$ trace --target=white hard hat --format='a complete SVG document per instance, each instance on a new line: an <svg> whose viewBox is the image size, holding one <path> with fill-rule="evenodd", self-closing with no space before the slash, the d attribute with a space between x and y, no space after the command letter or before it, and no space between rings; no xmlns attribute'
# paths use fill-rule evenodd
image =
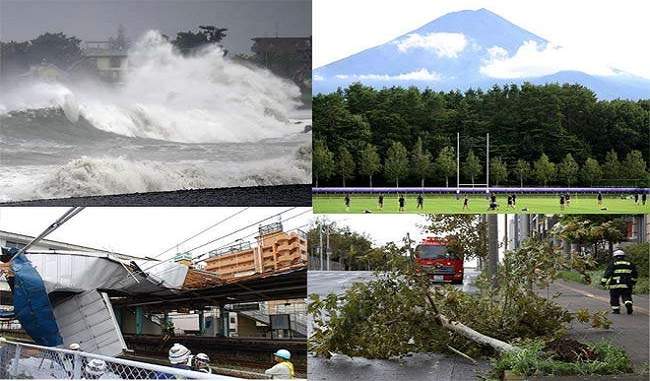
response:
<svg viewBox="0 0 650 381"><path fill-rule="evenodd" d="M100 376L104 374L106 372L107 368L107 364L103 360L97 359L91 359L93 360L89 361L85 368L85 373L92 376Z"/></svg>
<svg viewBox="0 0 650 381"><path fill-rule="evenodd" d="M613 252L613 256L624 256L625 254L626 253L622 250L618 249Z"/></svg>
<svg viewBox="0 0 650 381"><path fill-rule="evenodd" d="M209 360L210 360L208 355L204 353L198 353L195 357L195 359L201 361L205 362L209 362Z"/></svg>
<svg viewBox="0 0 650 381"><path fill-rule="evenodd" d="M78 350L80 349L80 345L77 343L73 343L69 345L69 349L72 350Z"/></svg>
<svg viewBox="0 0 650 381"><path fill-rule="evenodd" d="M176 342L170 349L168 355L170 363L175 364L186 363L188 360L191 353L189 349L183 345Z"/></svg>
<svg viewBox="0 0 650 381"><path fill-rule="evenodd" d="M285 349L280 349L274 353L275 356L288 360L291 358L291 355L289 351Z"/></svg>

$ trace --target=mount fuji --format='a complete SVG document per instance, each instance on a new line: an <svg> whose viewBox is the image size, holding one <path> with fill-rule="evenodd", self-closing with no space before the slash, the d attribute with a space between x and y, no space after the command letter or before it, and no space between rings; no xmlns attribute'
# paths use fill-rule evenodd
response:
<svg viewBox="0 0 650 381"><path fill-rule="evenodd" d="M378 88L394 86L428 88L444 91L457 89L466 90L470 88L487 90L495 85L518 84L529 82L534 84L557 83L576 83L588 87L602 99L624 98L629 99L650 98L650 80L627 73L617 69L594 63L521 28L489 10L481 9L449 13L413 31L398 37L388 42L313 70L313 93L327 93L356 82Z"/></svg>

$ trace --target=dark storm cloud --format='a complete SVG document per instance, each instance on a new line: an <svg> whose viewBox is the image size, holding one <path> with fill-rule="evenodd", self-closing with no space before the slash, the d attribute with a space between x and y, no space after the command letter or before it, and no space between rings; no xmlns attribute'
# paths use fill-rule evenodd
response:
<svg viewBox="0 0 650 381"><path fill-rule="evenodd" d="M303 0L232 0L228 1L210 0L51 0L0 0L0 40L5 41L13 40L22 41L32 39L45 32L62 32L68 35L73 35L83 40L105 40L110 36L114 36L120 23L125 26L128 37L133 41L148 30L155 29L172 37L179 31L194 29L199 25L215 25L228 28L228 34L223 44L234 53L249 52L252 42L251 37L280 36L311 36L311 1Z"/></svg>

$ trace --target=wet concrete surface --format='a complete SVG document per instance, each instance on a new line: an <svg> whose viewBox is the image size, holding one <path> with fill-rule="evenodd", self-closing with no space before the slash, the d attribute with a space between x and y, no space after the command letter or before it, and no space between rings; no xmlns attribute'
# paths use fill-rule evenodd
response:
<svg viewBox="0 0 650 381"><path fill-rule="evenodd" d="M417 380L440 381L456 381L477 379L480 375L488 372L490 368L489 360L482 360L476 365L460 357L434 353L417 353L398 359L382 360L361 358L357 357L353 358L343 355L335 355L329 359L308 356L308 379L313 380L343 381L356 380ZM308 293L315 293L322 296L332 292L340 294L357 282L368 282L375 276L369 271L308 271ZM464 284L455 286L471 293L474 289L471 284L478 273L475 269L466 269ZM311 333L311 321L309 321L309 330Z"/></svg>

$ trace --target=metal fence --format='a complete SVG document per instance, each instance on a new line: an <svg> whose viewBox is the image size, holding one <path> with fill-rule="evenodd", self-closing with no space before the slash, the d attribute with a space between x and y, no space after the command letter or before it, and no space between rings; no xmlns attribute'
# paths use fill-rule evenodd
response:
<svg viewBox="0 0 650 381"><path fill-rule="evenodd" d="M210 374L147 363L58 348L1 340L0 345L0 379L213 379L233 381L244 379L220 375ZM103 361L106 368L88 367L89 363L94 359Z"/></svg>

